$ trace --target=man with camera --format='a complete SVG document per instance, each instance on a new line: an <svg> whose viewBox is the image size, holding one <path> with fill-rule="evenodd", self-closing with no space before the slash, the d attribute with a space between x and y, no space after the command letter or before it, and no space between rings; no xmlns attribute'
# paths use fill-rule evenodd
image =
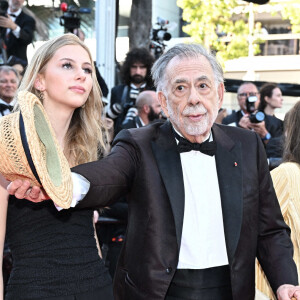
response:
<svg viewBox="0 0 300 300"><path fill-rule="evenodd" d="M135 106L137 96L138 98L139 93L145 90L155 90L152 81L150 73L154 58L146 48L135 48L128 52L124 63L121 69L121 74L124 84L118 85L111 89L111 94L110 103L108 107L107 114L108 117L114 120L114 124L115 134L118 133L129 109Z"/></svg>
<svg viewBox="0 0 300 300"><path fill-rule="evenodd" d="M122 124L122 129L139 128L149 124L152 121L160 119L161 113L161 106L155 91L143 91L138 96L136 101L135 116L131 117L128 116L128 112L125 119Z"/></svg>
<svg viewBox="0 0 300 300"><path fill-rule="evenodd" d="M282 129L277 127L274 123L273 116L267 115L260 111L256 111L259 103L259 93L257 87L253 83L249 82L245 82L238 88L237 95L238 103L240 107L240 110L234 112L230 115L224 118L222 122L223 124L228 125L235 126L255 131L261 138L265 145L269 143L272 138L279 137L282 135Z"/></svg>
<svg viewBox="0 0 300 300"><path fill-rule="evenodd" d="M8 59L11 56L15 56L27 62L27 47L32 41L35 28L35 20L30 16L26 14L22 11L24 0L9 0L9 6L6 14L0 15L0 27L2 27L2 31L1 35L4 42L6 46L6 55ZM7 2L5 1L0 1L1 2Z"/></svg>

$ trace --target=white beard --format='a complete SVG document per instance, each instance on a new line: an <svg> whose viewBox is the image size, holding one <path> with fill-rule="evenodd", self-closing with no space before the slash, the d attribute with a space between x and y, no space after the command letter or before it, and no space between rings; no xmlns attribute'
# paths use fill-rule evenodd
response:
<svg viewBox="0 0 300 300"><path fill-rule="evenodd" d="M215 108L212 116L208 116L206 108L202 104L198 104L194 106L190 106L186 107L182 113L182 116L186 116L192 114L204 114L203 118L197 123L189 121L189 118L183 118L183 122L180 122L179 114L176 114L167 100L167 107L169 115L170 120L179 129L183 127L184 131L189 135L193 136L197 136L202 135L209 131L213 123L217 116L218 111L218 107Z"/></svg>

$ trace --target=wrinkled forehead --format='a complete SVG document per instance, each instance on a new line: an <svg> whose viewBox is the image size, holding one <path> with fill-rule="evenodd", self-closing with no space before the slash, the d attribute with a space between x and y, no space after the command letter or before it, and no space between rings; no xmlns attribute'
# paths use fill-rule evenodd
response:
<svg viewBox="0 0 300 300"><path fill-rule="evenodd" d="M3 71L0 71L0 80L4 78L13 78L18 79L17 75L13 72L15 71L8 71L10 70L6 71L7 70Z"/></svg>
<svg viewBox="0 0 300 300"><path fill-rule="evenodd" d="M250 83L248 84L244 84L241 86L240 87L238 91L238 93L243 93L258 92L257 88L254 84Z"/></svg>
<svg viewBox="0 0 300 300"><path fill-rule="evenodd" d="M198 54L200 55L195 55L191 57L189 56L177 56L171 59L167 66L165 70L165 74L164 75L165 79L169 81L182 76L185 76L186 72L192 72L199 75L201 74L201 76L205 75L205 76L209 77L213 76L213 71L211 66L207 58L202 55Z"/></svg>

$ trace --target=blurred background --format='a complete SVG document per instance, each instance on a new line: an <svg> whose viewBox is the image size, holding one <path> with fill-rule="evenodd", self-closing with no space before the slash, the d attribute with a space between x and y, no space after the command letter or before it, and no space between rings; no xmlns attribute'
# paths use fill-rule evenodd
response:
<svg viewBox="0 0 300 300"><path fill-rule="evenodd" d="M300 0L257 0L253 2L232 0L193 1L189 0L84 0L70 1L48 0L27 0L24 4L27 13L33 15L37 23L34 42L28 47L27 53L29 61L35 49L44 41L68 31L72 31L74 26L79 26L85 32L85 41L89 47L100 71L110 89L118 83L118 70L124 59L127 52L132 48L145 46L150 48L157 58L164 50L178 42L195 41L204 44L215 52L224 66L227 90L224 107L231 109L237 109L236 91L242 80L254 81L259 88L264 82L274 82L278 83L285 99L282 108L278 109L276 115L282 119L286 111L300 98L300 58L299 54L300 26Z"/></svg>

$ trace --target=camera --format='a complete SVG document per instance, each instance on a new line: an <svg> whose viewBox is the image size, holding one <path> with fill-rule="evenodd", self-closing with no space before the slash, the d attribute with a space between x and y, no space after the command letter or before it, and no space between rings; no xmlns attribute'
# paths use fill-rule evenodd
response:
<svg viewBox="0 0 300 300"><path fill-rule="evenodd" d="M150 49L153 53L156 59L162 54L164 50L166 45L165 46L164 41L168 41L170 40L172 36L171 35L168 31L168 27L167 26L170 22L159 17L158 16L156 26L157 24L158 28L152 28L150 38L151 42L150 45Z"/></svg>
<svg viewBox="0 0 300 300"><path fill-rule="evenodd" d="M250 114L249 119L251 123L259 123L265 120L265 114L261 111L254 112L256 111L256 109L255 105L258 99L257 96L248 96L246 100L246 109L249 114Z"/></svg>
<svg viewBox="0 0 300 300"><path fill-rule="evenodd" d="M257 112L250 114L249 118L251 123L259 123L263 121L264 121L265 117L265 114L261 111L257 111Z"/></svg>
<svg viewBox="0 0 300 300"><path fill-rule="evenodd" d="M80 28L81 19L80 14L89 14L91 13L91 9L82 7L83 8L79 8L73 5L68 6L66 2L62 2L60 6L60 8L63 13L63 14L60 18L60 25L65 27L65 32L69 32L74 33L74 29Z"/></svg>
<svg viewBox="0 0 300 300"><path fill-rule="evenodd" d="M112 119L116 119L123 111L123 108L121 104L117 103L116 103L111 106L111 108L108 104L107 107L106 113L107 117L108 117Z"/></svg>
<svg viewBox="0 0 300 300"><path fill-rule="evenodd" d="M2 16L7 17L7 11L9 6L7 1L0 1L0 16Z"/></svg>

